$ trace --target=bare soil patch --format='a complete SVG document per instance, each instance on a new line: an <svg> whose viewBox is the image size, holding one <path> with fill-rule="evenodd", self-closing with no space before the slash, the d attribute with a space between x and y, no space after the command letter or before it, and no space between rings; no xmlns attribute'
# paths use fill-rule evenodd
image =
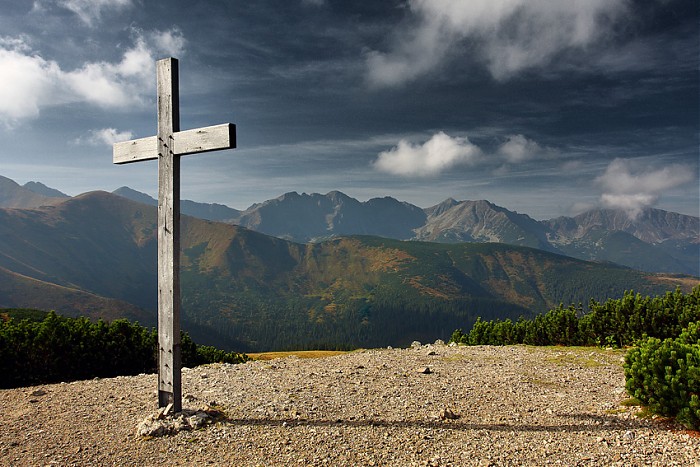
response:
<svg viewBox="0 0 700 467"><path fill-rule="evenodd" d="M625 406L624 376L621 364L622 352L596 349L513 347L452 347L433 345L407 349L357 351L324 358L302 359L295 356L236 365L209 365L183 371L183 404L187 409L214 408L223 415L202 429L147 439L136 435L137 424L157 411L156 375L144 375L93 380L0 391L0 464L21 466L76 465L154 466L159 465L265 465L402 466L621 465L700 466L700 439L673 425L635 416L639 408Z"/></svg>

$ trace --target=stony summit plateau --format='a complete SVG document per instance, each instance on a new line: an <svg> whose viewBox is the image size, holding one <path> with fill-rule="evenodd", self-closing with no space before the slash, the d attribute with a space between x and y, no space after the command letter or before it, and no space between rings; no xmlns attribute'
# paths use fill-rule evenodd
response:
<svg viewBox="0 0 700 467"><path fill-rule="evenodd" d="M627 407L620 351L591 348L495 347L450 347L443 345L426 345L403 349L362 350L322 359L287 358L234 365L212 365L183 370L184 409L215 407L225 416L202 429L149 439L138 436L135 428L144 418L156 412L155 374L93 380L0 391L0 410L3 414L3 428L0 432L0 454L7 465L117 465L296 465L479 466L496 465L660 465L698 467L700 440L695 435L660 419L637 417L638 407Z"/></svg>

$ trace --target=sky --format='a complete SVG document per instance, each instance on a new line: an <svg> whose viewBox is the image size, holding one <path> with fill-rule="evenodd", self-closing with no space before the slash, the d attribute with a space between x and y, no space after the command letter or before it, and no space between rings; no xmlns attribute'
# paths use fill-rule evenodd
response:
<svg viewBox="0 0 700 467"><path fill-rule="evenodd" d="M157 196L157 161L112 165L112 143L156 134L155 60L168 57L179 59L181 126L183 130L229 122L237 125L237 149L182 157L182 198L243 208L288 192L321 193L338 190L360 200L388 196L426 208L451 197L458 200L486 200L537 219L574 215L595 208L622 208L635 217L647 206L699 216L700 86L700 4L695 0L393 0L379 2L336 0L175 1L115 0L0 0L0 174L21 184L36 180L71 195L126 186Z"/></svg>

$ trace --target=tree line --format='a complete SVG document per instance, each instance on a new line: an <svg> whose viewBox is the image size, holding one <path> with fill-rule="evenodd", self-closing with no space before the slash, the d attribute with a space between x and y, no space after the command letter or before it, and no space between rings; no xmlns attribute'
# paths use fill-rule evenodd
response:
<svg viewBox="0 0 700 467"><path fill-rule="evenodd" d="M450 338L453 342L471 345L502 345L525 344L530 345L599 346L622 347L634 345L639 339L648 337L675 338L691 323L700 321L700 285L687 294L678 289L661 296L650 297L628 291L619 299L609 299L603 303L591 300L586 313L581 304L565 306L561 304L557 307L531 319L526 318L485 321L478 317L469 332L465 333L460 329L455 330Z"/></svg>
<svg viewBox="0 0 700 467"><path fill-rule="evenodd" d="M0 388L7 388L92 378L155 372L157 368L157 331L119 318L109 323L100 320L92 322L86 318L72 318L58 315L52 311L47 313L35 310L0 310ZM197 345L187 333L181 333L181 349L183 366L190 367L212 362L240 363L249 359L246 355L233 352L227 352L208 346Z"/></svg>

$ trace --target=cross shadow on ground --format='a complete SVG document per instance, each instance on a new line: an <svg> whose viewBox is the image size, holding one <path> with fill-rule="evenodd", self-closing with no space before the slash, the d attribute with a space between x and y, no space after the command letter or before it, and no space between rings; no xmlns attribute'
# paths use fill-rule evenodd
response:
<svg viewBox="0 0 700 467"><path fill-rule="evenodd" d="M267 418L234 418L223 416L218 421L225 424L240 426L299 427L307 426L314 427L328 427L351 428L374 427L394 428L435 429L459 431L479 431L483 430L498 432L599 432L623 430L630 430L650 426L647 422L636 418L624 419L611 415L599 415L580 413L581 414L561 415L562 423L545 424L541 425L514 422L510 423L482 423L457 420L392 420L370 419L356 420L334 419L310 419L288 418L273 419Z"/></svg>

